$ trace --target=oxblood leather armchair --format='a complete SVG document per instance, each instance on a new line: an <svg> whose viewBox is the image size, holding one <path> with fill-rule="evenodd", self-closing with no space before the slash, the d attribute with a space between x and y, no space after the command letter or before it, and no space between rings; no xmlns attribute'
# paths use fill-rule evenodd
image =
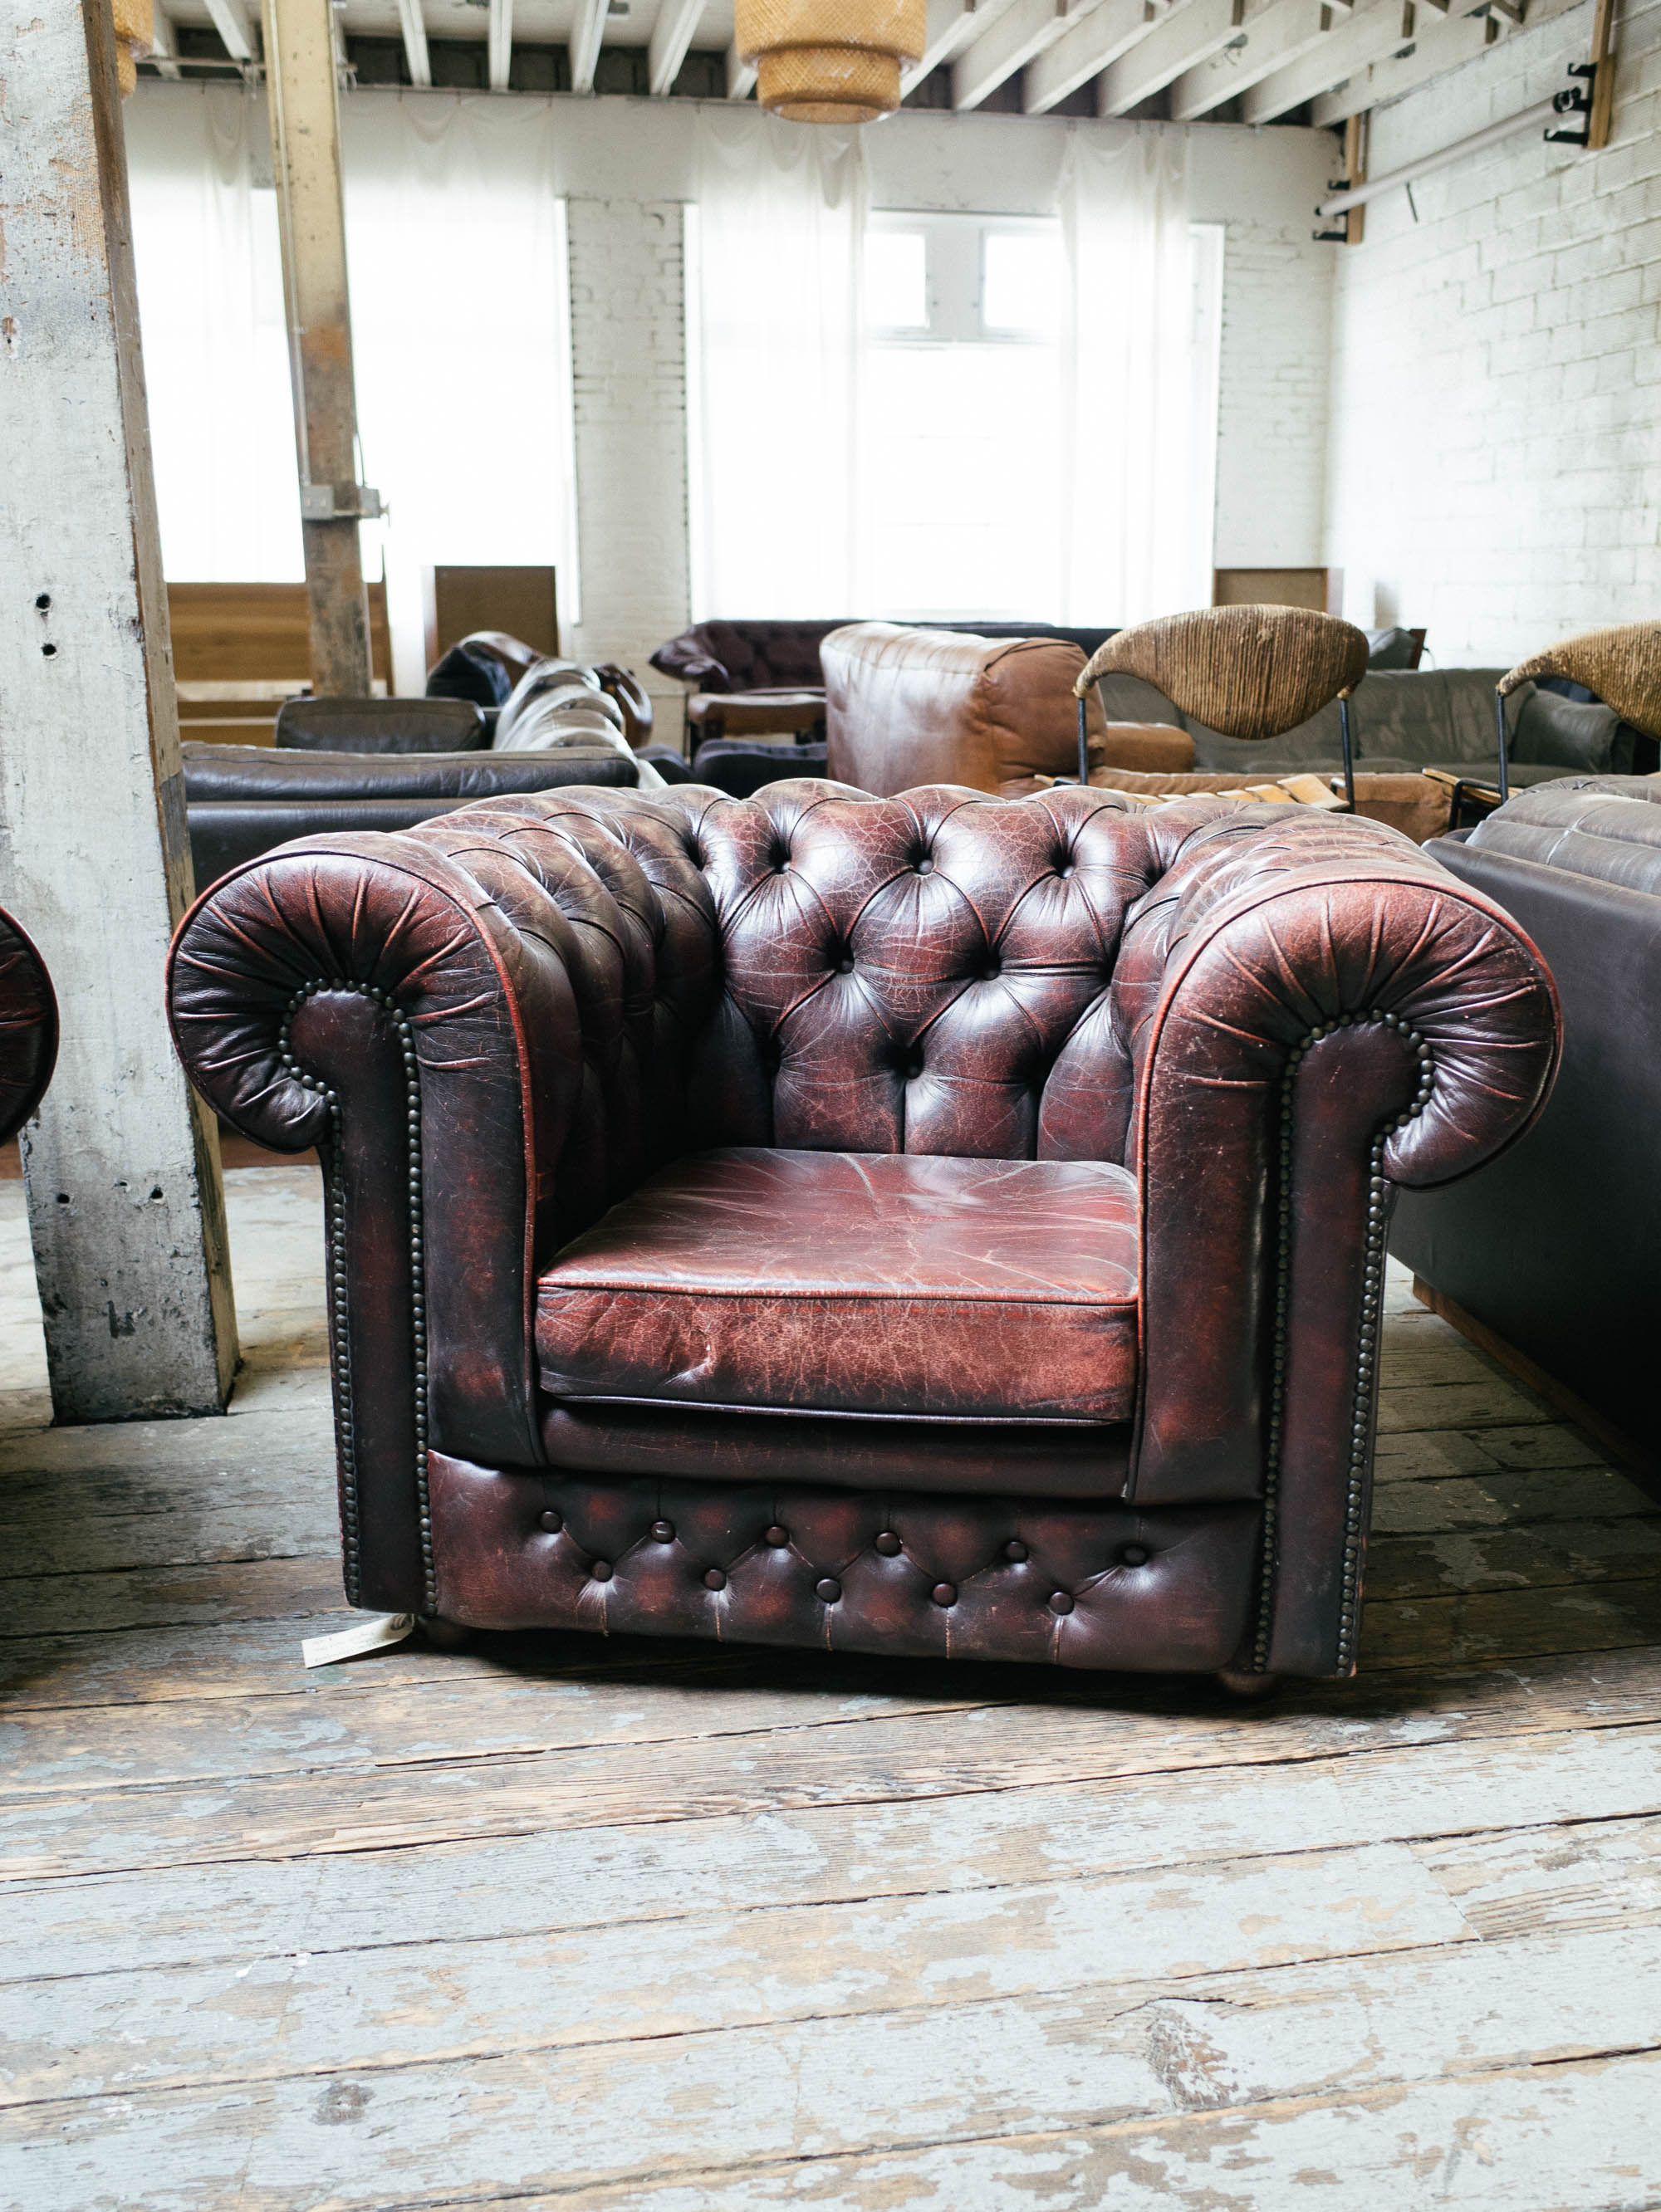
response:
<svg viewBox="0 0 1661 2212"><path fill-rule="evenodd" d="M1544 1098L1557 1054L1551 982L1526 939L1499 910L1376 824L1205 799L1148 812L1077 787L1010 803L937 787L889 801L805 780L740 801L703 789L568 792L475 805L403 833L296 844L222 881L186 915L169 963L173 1032L192 1079L232 1125L277 1150L319 1145L326 1164L341 1508L351 1601L477 1626L559 1626L1099 1667L1332 1675L1353 1668L1367 1513L1384 1237L1393 1190L1463 1174L1515 1139Z"/></svg>
<svg viewBox="0 0 1661 2212"><path fill-rule="evenodd" d="M10 1141L36 1109L51 1081L58 1051L58 1017L55 994L46 965L33 941L9 914L0 908L0 1144Z"/></svg>

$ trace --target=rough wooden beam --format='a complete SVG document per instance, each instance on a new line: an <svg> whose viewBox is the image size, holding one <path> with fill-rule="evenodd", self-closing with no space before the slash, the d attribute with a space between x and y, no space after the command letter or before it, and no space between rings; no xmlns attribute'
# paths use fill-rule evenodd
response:
<svg viewBox="0 0 1661 2212"><path fill-rule="evenodd" d="M1611 126L1615 63L1611 43L1615 0L1596 0L1591 60L1597 66L1588 126L1587 150L1598 151L1607 147Z"/></svg>
<svg viewBox="0 0 1661 2212"><path fill-rule="evenodd" d="M1202 63L1187 70L1171 84L1170 114L1173 122L1197 119L1307 52L1329 34L1333 19L1329 0L1279 0L1277 3Z"/></svg>
<svg viewBox="0 0 1661 2212"><path fill-rule="evenodd" d="M166 1031L161 982L167 941L193 890L138 330L124 145L109 0L46 7L19 6L0 30L9 144L0 196L6 254L0 277L0 527L8 587L0 595L0 675L8 739L0 749L0 897L35 938L53 975L63 1019L54 1085L22 1141L28 1206L57 1419L65 1424L221 1410L237 1357L216 1128L189 1091Z"/></svg>
<svg viewBox="0 0 1661 2212"><path fill-rule="evenodd" d="M412 85L420 88L429 88L431 85L430 61L423 9L423 0L398 0L399 18L406 64Z"/></svg>
<svg viewBox="0 0 1661 2212"><path fill-rule="evenodd" d="M573 92L592 94L595 72L603 40L608 0L577 0L569 46L569 52Z"/></svg>
<svg viewBox="0 0 1661 2212"><path fill-rule="evenodd" d="M489 0L487 40L487 68L490 90L500 92L508 90L512 58L514 27L514 0Z"/></svg>
<svg viewBox="0 0 1661 2212"><path fill-rule="evenodd" d="M1161 15L1153 0L1104 0L1102 4L1071 27L1029 66L1023 82L1024 107L1027 113L1043 113L1095 77L1152 33ZM1183 9L1188 0L1171 0L1173 9Z"/></svg>
<svg viewBox="0 0 1661 2212"><path fill-rule="evenodd" d="M1098 112L1102 117L1121 116L1227 46L1251 21L1265 13L1272 0L1191 0L1189 6L1171 10L1147 36L1104 72L1098 90Z"/></svg>
<svg viewBox="0 0 1661 2212"><path fill-rule="evenodd" d="M289 344L310 615L313 683L318 696L369 696L371 689L370 639L359 540L356 408L343 204L338 88L331 0L264 0L266 78Z"/></svg>
<svg viewBox="0 0 1661 2212"><path fill-rule="evenodd" d="M648 90L652 97L666 97L679 72L703 10L703 0L662 0L648 44Z"/></svg>
<svg viewBox="0 0 1661 2212"><path fill-rule="evenodd" d="M1056 42L1070 26L1099 3L1099 0L1015 0L1015 3L978 34L952 65L952 106L957 110L973 109L988 98L999 86Z"/></svg>
<svg viewBox="0 0 1661 2212"><path fill-rule="evenodd" d="M725 68L727 100L737 101L747 99L755 85L757 72L755 65L742 59L734 44L727 52Z"/></svg>
<svg viewBox="0 0 1661 2212"><path fill-rule="evenodd" d="M214 26L232 59L246 64L255 58L252 31L242 0L204 0Z"/></svg>

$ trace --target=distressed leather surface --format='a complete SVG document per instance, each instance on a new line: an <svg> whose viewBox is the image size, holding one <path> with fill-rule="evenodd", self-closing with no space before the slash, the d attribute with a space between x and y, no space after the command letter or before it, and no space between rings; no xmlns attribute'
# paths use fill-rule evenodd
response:
<svg viewBox="0 0 1661 2212"><path fill-rule="evenodd" d="M1053 638L1001 639L866 622L833 631L820 646L826 690L825 719L829 775L883 796L945 781L991 793L1037 774L1074 778L1078 772L1077 704L1071 687L1085 660L1079 646ZM1087 734L1099 746L1104 729L1101 703L1092 689L1087 702Z"/></svg>
<svg viewBox="0 0 1661 2212"><path fill-rule="evenodd" d="M889 801L805 780L739 801L693 785L654 793L578 790L484 801L394 837L344 837L294 847L227 879L186 916L172 957L172 1018L191 1075L235 1127L279 1149L331 1141L324 1086L380 1133L355 1158L342 1260L346 1297L362 1309L346 1364L382 1394L353 1434L359 1470L382 1468L385 1511L418 1514L417 1486L386 1406L424 1367L438 1450L487 1467L534 1465L554 1432L531 1340L535 1284L561 1249L668 1163L722 1146L1116 1164L1134 1177L1141 1219L1142 1328L1126 1497L1139 1510L1205 1508L1275 1491L1275 1549L1259 1577L1277 1653L1307 1673L1338 1665L1351 1488L1370 1468L1372 1376L1358 1364L1359 1332L1377 1273L1366 1243L1374 1141L1384 1187L1429 1187L1502 1152L1537 1113L1555 1069L1557 1025L1548 978L1529 941L1498 908L1377 824L1208 798L1139 812L1099 791L1058 788L1014 804L940 787ZM397 1238L415 1239L425 1282L423 1338L391 1294ZM376 988L367 1028L326 1021L319 1000ZM283 1056L283 1015L308 981L325 988ZM417 1100L406 1127L379 1097L402 1093L407 1040ZM397 1569L367 1602L424 1605Z"/></svg>
<svg viewBox="0 0 1661 2212"><path fill-rule="evenodd" d="M430 1480L444 1615L482 1627L564 1626L948 1657L1035 1661L1085 1668L1204 1668L1228 1665L1246 1629L1260 1515L1250 1504L1174 1511L994 1498L947 1499L904 1493L648 1480L598 1482L551 1471L496 1471L435 1455Z"/></svg>
<svg viewBox="0 0 1661 2212"><path fill-rule="evenodd" d="M35 1110L50 1082L58 1051L58 1020L56 999L45 963L30 938L10 915L0 908L0 1142L9 1142Z"/></svg>
<svg viewBox="0 0 1661 2212"><path fill-rule="evenodd" d="M926 1492L1098 1499L1121 1496L1128 1481L1131 1432L1128 1425L812 1415L668 1402L625 1406L572 1399L549 1405L541 1431L548 1464L574 1472L614 1477L649 1474L729 1482L813 1482L859 1489L896 1487Z"/></svg>
<svg viewBox="0 0 1661 2212"><path fill-rule="evenodd" d="M561 1253L538 1284L537 1340L543 1388L556 1398L597 1395L814 1412L1013 1419L1124 1421L1133 1408L1136 1370L1137 1192L1132 1177L1111 1164L967 1159L897 1154L731 1148L694 1155L657 1174Z"/></svg>

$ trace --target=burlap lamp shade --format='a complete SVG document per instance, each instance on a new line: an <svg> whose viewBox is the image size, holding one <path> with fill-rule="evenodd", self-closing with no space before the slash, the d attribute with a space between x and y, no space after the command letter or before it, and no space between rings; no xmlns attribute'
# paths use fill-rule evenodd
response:
<svg viewBox="0 0 1661 2212"><path fill-rule="evenodd" d="M845 124L865 123L898 108L901 64L922 59L926 33L926 0L737 0L734 40L742 59L757 66L757 99L764 108L795 122Z"/></svg>
<svg viewBox="0 0 1661 2212"><path fill-rule="evenodd" d="M113 0L113 22L117 46L116 57L119 91L124 99L131 95L137 86L137 59L149 56L154 46L153 0Z"/></svg>

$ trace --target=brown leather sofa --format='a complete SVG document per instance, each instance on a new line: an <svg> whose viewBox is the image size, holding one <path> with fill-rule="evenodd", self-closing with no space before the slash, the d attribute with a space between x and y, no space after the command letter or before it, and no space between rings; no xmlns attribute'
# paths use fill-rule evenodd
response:
<svg viewBox="0 0 1661 2212"><path fill-rule="evenodd" d="M45 963L30 938L10 915L0 908L0 1144L10 1141L36 1109L51 1081L58 1048L58 1016L55 994Z"/></svg>
<svg viewBox="0 0 1661 2212"><path fill-rule="evenodd" d="M1548 1385L1572 1394L1589 1426L1658 1474L1653 1364L1661 1334L1661 1171L1655 1145L1661 1102L1661 784L1649 778L1569 778L1519 793L1462 838L1439 841L1427 850L1462 881L1501 905L1542 948L1561 992L1564 1037L1562 1074L1539 1121L1503 1159L1463 1183L1405 1195L1392 1231L1391 1248L1455 1324L1528 1361Z"/></svg>
<svg viewBox="0 0 1661 2212"><path fill-rule="evenodd" d="M1007 640L879 623L846 625L827 635L820 647L826 687L827 774L833 779L883 796L937 781L1014 798L1061 778L1078 778L1078 708L1073 687L1086 660L1080 646L1062 640L1031 637ZM1086 702L1086 729L1094 757L1151 769L1178 769L1192 764L1193 742L1180 730L1109 730L1093 691Z"/></svg>
<svg viewBox="0 0 1661 2212"><path fill-rule="evenodd" d="M1482 896L1374 824L1212 799L1149 811L1076 787L1009 803L937 787L886 802L806 779L738 801L701 789L570 792L482 804L385 839L316 839L240 869L194 905L175 937L167 982L175 1041L193 1082L230 1124L277 1151L319 1146L325 1164L342 1527L350 1601L484 1629L550 1626L1093 1667L1341 1675L1354 1668L1368 1501L1385 1232L1394 1192L1464 1174L1518 1137L1547 1093L1557 1050L1550 981L1525 938Z"/></svg>

